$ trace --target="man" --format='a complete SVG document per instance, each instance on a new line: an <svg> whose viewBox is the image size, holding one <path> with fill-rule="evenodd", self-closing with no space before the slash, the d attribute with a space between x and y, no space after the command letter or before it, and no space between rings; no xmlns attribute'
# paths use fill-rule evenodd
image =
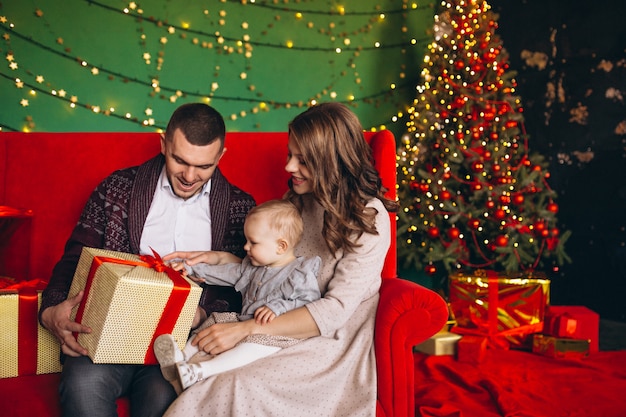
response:
<svg viewBox="0 0 626 417"><path fill-rule="evenodd" d="M90 328L70 320L71 309L82 300L83 292L70 299L66 299L83 246L140 254L152 254L151 248L164 255L177 251L204 250L228 251L243 257L244 236L243 227L246 214L255 204L253 198L228 182L217 167L224 152L225 123L221 115L211 107L200 103L181 105L173 114L161 139L161 153L139 166L117 171L104 180L91 195L72 234L67 242L63 256L54 269L49 283L43 294L39 321L59 339L64 359L60 389L60 397L64 416L116 416L116 399L121 396L130 397L132 417L161 416L176 396L172 387L162 376L158 366L106 364L93 364L86 351L75 339L71 332L91 332ZM236 310L241 307L219 300L230 296L216 291L229 291L228 286L219 289L205 287L194 322L197 326L213 310ZM128 314L144 314L140 311Z"/></svg>

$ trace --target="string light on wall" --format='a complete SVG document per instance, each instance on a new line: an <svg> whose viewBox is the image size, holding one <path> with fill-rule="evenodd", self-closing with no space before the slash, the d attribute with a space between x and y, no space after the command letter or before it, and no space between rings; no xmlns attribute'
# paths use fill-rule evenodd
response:
<svg viewBox="0 0 626 417"><path fill-rule="evenodd" d="M29 85L40 84L36 91L74 108L97 109L95 114L120 117L141 126L163 128L173 109L164 103L175 104L180 100L200 100L225 108L231 121L254 116L256 121L253 128L262 129L262 115L274 110L290 110L304 107L318 101L333 100L349 103L357 112L382 106L400 106L400 102L392 103L402 93L413 87L406 77L404 57L421 53L423 28L411 31L407 22L430 17L434 6L404 0L400 3L387 1L392 7L384 7L384 2L346 2L342 5L322 6L313 1L283 2L221 1L218 6L176 9L171 2L129 3L122 7L112 6L103 1L85 0L81 16L86 17L68 23L49 0L35 1L34 17L26 19L23 6L16 8L0 3L0 22L8 65L0 69L1 78L14 82L18 78ZM117 39L83 26L99 24L98 20L109 22L109 28L130 28L128 36ZM380 62L399 62L400 70L385 67L387 82L379 83L380 74L372 73L372 63L378 56L394 57ZM275 78L270 73L277 65L266 58L274 53L284 63L283 68L293 66L293 79ZM178 75L191 70L184 60L198 62L203 74L192 78ZM66 78L47 75L57 70L48 64L52 58L66 69ZM324 78L305 73L302 68L313 70L315 66L327 72ZM64 91L75 99L70 102L52 91ZM152 118L140 117L147 107L152 109ZM92 41L99 46L86 47L85 33ZM0 120L6 129L19 130ZM40 54L43 59L31 60L33 54ZM78 71L69 63L78 63L82 71ZM45 82L34 80L35 74L42 76ZM34 109L39 103L31 101L27 105ZM133 104L126 95L133 90ZM119 56L125 56L121 66ZM282 88L286 80L290 87ZM88 82L94 88L84 88Z"/></svg>

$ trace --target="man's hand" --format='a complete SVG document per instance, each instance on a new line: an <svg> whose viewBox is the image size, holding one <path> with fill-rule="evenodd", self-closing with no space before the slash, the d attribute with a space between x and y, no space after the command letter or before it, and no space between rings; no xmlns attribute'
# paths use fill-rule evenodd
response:
<svg viewBox="0 0 626 417"><path fill-rule="evenodd" d="M69 356L77 357L83 355L87 355L88 351L77 342L72 333L90 333L92 329L77 322L71 321L70 317L72 309L81 302L85 291L81 291L74 297L66 300L58 305L49 307L44 310L41 315L42 324L58 339L61 344L61 348L63 353Z"/></svg>
<svg viewBox="0 0 626 417"><path fill-rule="evenodd" d="M261 325L269 323L276 317L276 315L270 308L266 306L262 306L257 309L254 313L255 320L257 324L261 324Z"/></svg>

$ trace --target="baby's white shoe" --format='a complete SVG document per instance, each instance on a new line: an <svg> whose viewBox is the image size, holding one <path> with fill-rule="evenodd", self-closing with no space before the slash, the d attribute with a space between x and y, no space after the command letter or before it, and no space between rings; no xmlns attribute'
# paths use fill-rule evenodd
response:
<svg viewBox="0 0 626 417"><path fill-rule="evenodd" d="M204 379L202 368L199 364L183 362L177 362L176 367L178 374L179 380L183 390L187 389L192 385Z"/></svg>
<svg viewBox="0 0 626 417"><path fill-rule="evenodd" d="M158 361L164 378L173 385L178 395L182 392L179 381L176 367L176 363L184 361L184 357L183 353L179 348L174 338L171 334L163 334L156 338L153 347L156 359Z"/></svg>

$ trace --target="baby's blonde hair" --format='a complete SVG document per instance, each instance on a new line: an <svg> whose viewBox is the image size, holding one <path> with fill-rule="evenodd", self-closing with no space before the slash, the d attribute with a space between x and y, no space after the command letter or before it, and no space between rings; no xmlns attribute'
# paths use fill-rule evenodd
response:
<svg viewBox="0 0 626 417"><path fill-rule="evenodd" d="M293 249L300 241L302 237L304 228L302 217L297 207L288 200L273 199L254 207L248 212L247 217L248 218L256 214L265 214L268 219L268 226L288 242Z"/></svg>

